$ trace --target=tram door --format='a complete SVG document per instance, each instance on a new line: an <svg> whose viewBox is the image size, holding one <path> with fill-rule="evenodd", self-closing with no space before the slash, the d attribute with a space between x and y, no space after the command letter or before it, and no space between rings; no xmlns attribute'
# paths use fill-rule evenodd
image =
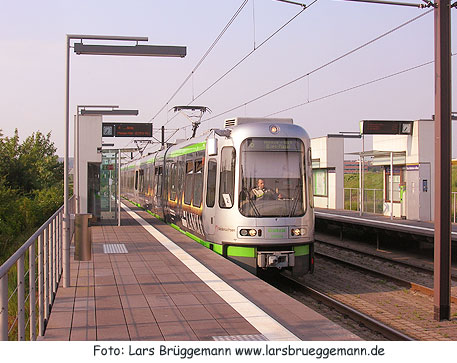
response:
<svg viewBox="0 0 457 363"><path fill-rule="evenodd" d="M216 159L209 159L208 163L207 182L206 195L206 199L205 203L206 209L205 217L203 222L205 232L212 236L215 232L215 217L216 195L217 167L217 163Z"/></svg>

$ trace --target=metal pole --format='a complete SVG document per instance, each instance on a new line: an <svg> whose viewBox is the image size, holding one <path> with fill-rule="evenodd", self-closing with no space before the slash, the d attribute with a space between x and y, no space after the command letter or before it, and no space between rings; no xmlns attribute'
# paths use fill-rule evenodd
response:
<svg viewBox="0 0 457 363"><path fill-rule="evenodd" d="M76 204L75 213L80 213L80 190L79 175L80 171L79 164L79 143L80 139L79 130L79 106L77 106L77 111L75 119L75 134L74 138L75 142L74 149L74 168L73 166L74 174L74 193L76 200Z"/></svg>
<svg viewBox="0 0 457 363"><path fill-rule="evenodd" d="M63 243L63 287L70 287L70 232L69 227L70 223L70 219L68 207L69 190L68 179L68 170L69 138L69 89L70 77L69 73L70 61L70 36L67 35L66 48L66 94L65 117L65 145L64 168L64 205L63 228L63 236L64 234Z"/></svg>
<svg viewBox="0 0 457 363"><path fill-rule="evenodd" d="M0 341L8 341L8 274L3 275L5 276L0 277Z"/></svg>
<svg viewBox="0 0 457 363"><path fill-rule="evenodd" d="M392 221L393 217L393 153L391 150L390 161L390 218Z"/></svg>
<svg viewBox="0 0 457 363"><path fill-rule="evenodd" d="M362 192L361 194L362 186L362 158L360 154L359 159L359 193L358 197L360 205L359 208L359 215L362 216Z"/></svg>
<svg viewBox="0 0 457 363"><path fill-rule="evenodd" d="M118 179L117 177L118 183L118 206L117 204L118 210L118 226L121 226L121 151L119 148L118 153Z"/></svg>
<svg viewBox="0 0 457 363"><path fill-rule="evenodd" d="M434 221L435 225L434 240L434 318L438 321L450 319L450 277L451 255L451 232L450 209L451 174L451 83L450 0L437 0L435 11L435 181L434 189L435 193L435 202Z"/></svg>
<svg viewBox="0 0 457 363"><path fill-rule="evenodd" d="M23 253L17 261L17 289L18 293L17 297L18 311L17 315L18 317L18 341L25 341L25 287L24 270L25 272L24 264L25 260Z"/></svg>
<svg viewBox="0 0 457 363"><path fill-rule="evenodd" d="M36 338L36 282L35 284L36 276L36 248L34 242L29 248L29 298L30 330L30 340L35 342Z"/></svg>
<svg viewBox="0 0 457 363"><path fill-rule="evenodd" d="M454 224L455 222L455 197L457 193L453 192L455 193L452 193L454 197L454 201L453 205L454 203L454 209L453 207L454 213Z"/></svg>
<svg viewBox="0 0 457 363"><path fill-rule="evenodd" d="M161 149L164 149L165 147L165 128L163 125L161 128Z"/></svg>
<svg viewBox="0 0 457 363"><path fill-rule="evenodd" d="M362 200L361 207L361 215L363 214L364 210L364 201L365 197L364 188L364 135L362 135L362 149L361 168L361 202Z"/></svg>
<svg viewBox="0 0 457 363"><path fill-rule="evenodd" d="M44 336L44 256L43 233L38 236L38 319L39 331L38 329L39 336Z"/></svg>

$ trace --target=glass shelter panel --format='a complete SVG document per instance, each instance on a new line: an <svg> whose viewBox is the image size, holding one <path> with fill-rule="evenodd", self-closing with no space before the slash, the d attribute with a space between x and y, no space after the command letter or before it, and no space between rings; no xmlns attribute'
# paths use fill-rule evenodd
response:
<svg viewBox="0 0 457 363"><path fill-rule="evenodd" d="M100 170L100 198L101 220L109 220L116 221L118 212L118 151L102 151L102 160ZM144 175L137 175L141 179Z"/></svg>
<svg viewBox="0 0 457 363"><path fill-rule="evenodd" d="M248 138L241 144L241 181L239 207L241 213L248 217L281 217L300 216L305 213L304 204L306 198L304 184L304 146L301 140L297 139L273 138Z"/></svg>

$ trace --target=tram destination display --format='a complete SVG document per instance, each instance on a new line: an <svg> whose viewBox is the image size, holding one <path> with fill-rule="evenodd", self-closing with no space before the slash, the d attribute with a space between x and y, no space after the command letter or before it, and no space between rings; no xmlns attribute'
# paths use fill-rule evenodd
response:
<svg viewBox="0 0 457 363"><path fill-rule="evenodd" d="M152 123L102 123L102 137L152 137Z"/></svg>
<svg viewBox="0 0 457 363"><path fill-rule="evenodd" d="M381 120L362 120L361 130L362 134L370 135L375 134L382 134L405 135L411 135L413 127L413 121L403 121Z"/></svg>
<svg viewBox="0 0 457 363"><path fill-rule="evenodd" d="M246 147L244 151L297 151L301 151L302 144L299 139L291 138L249 138L245 141L247 142Z"/></svg>

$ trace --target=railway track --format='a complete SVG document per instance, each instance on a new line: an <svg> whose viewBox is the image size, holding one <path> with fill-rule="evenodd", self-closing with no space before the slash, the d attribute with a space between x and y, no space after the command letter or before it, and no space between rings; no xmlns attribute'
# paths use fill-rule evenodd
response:
<svg viewBox="0 0 457 363"><path fill-rule="evenodd" d="M396 341L414 341L415 339L362 312L349 305L335 299L323 292L319 291L315 288L310 287L301 281L297 280L286 274L276 274L273 276L263 276L262 278L267 282L297 299L302 301L303 297L311 298L314 301L325 306L335 314L335 313L345 318L349 318L358 327L362 326L375 334L369 335L368 340L383 340L375 336L382 336L382 339ZM338 319L333 316L333 320L343 321ZM360 332L353 331L357 334ZM360 335L367 335L363 333ZM354 326L354 324L349 325Z"/></svg>
<svg viewBox="0 0 457 363"><path fill-rule="evenodd" d="M387 325L354 308L335 299L328 295L308 286L301 282L289 276L282 274L281 277L281 284L287 284L291 287L311 297L321 303L343 315L348 317L357 323L362 324L367 328L380 334L388 340L399 341L413 341L414 339L403 333L390 327Z"/></svg>
<svg viewBox="0 0 457 363"><path fill-rule="evenodd" d="M333 256L328 255L320 252L315 252L315 255L328 259L340 264L363 271L367 273L382 279L387 279L392 282L398 285L424 294L430 296L434 296L433 289L407 280L402 279L393 275L371 269L353 262L346 261ZM451 302L457 303L457 297L451 295Z"/></svg>
<svg viewBox="0 0 457 363"><path fill-rule="evenodd" d="M394 263L394 264L406 267L421 273L433 274L433 261L430 261L430 266L419 265L419 263L413 263L409 261L399 257L395 258L383 256L378 253L372 253L368 252L355 248L334 243L330 241L326 241L320 238L315 241L318 245L322 245L327 246L352 253L386 262ZM453 281L457 281L457 272L454 267L451 272L451 278ZM424 264L423 260L421 264Z"/></svg>

